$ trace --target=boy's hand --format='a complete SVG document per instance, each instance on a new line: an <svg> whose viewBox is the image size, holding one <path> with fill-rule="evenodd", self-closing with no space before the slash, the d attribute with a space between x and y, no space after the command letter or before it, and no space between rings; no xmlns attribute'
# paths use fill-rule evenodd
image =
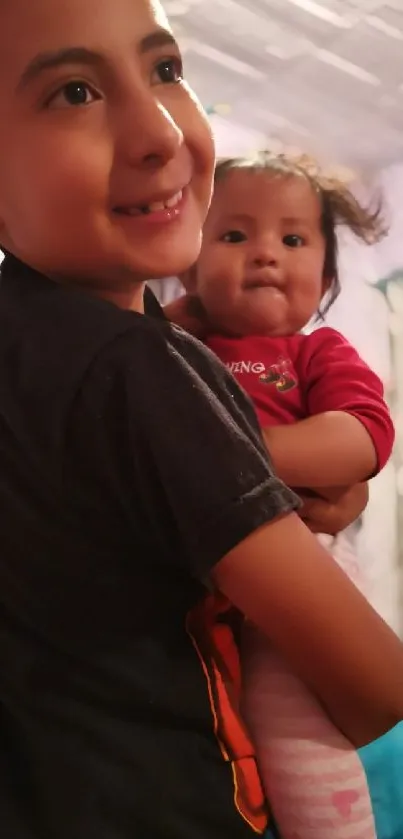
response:
<svg viewBox="0 0 403 839"><path fill-rule="evenodd" d="M369 494L367 482L343 490L339 488L323 490L323 496L300 492L300 496L304 504L303 508L299 511L299 515L312 532L335 535L343 530L355 521L367 506Z"/></svg>

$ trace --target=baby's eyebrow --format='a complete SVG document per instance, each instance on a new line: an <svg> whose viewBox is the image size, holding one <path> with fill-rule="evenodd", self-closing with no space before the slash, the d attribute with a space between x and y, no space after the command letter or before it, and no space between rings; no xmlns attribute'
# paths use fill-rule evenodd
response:
<svg viewBox="0 0 403 839"><path fill-rule="evenodd" d="M217 218L217 223L222 224L242 224L249 223L253 220L253 216L250 214L241 214L237 213L239 214L222 215Z"/></svg>
<svg viewBox="0 0 403 839"><path fill-rule="evenodd" d="M285 223L290 225L295 224L299 225L304 224L306 225L310 223L310 220L306 217L299 217L295 216L293 217L282 217L281 220Z"/></svg>

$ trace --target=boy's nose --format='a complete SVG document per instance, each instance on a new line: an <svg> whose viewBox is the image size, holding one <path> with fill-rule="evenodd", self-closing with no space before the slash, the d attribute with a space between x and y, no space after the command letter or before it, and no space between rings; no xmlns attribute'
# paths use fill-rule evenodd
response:
<svg viewBox="0 0 403 839"><path fill-rule="evenodd" d="M184 141L183 133L167 109L151 94L144 94L143 96L137 97L124 121L125 127L121 129L120 138L121 147L130 164L153 169L164 165L177 154Z"/></svg>

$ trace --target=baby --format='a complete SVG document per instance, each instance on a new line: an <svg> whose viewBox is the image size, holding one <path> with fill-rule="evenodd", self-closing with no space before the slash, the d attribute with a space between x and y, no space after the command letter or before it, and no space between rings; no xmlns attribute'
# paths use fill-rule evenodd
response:
<svg viewBox="0 0 403 839"><path fill-rule="evenodd" d="M206 341L252 398L277 473L288 485L332 497L330 493L371 477L385 465L391 453L395 433L379 380L340 333L326 326L306 335L302 331L314 317L323 316L340 291L337 261L336 224L343 223L368 244L375 241L384 233L378 212L367 212L341 182L325 179L305 158L299 161L266 153L252 160L223 160L216 168L214 198L204 230L203 248L197 266L183 279L188 292L198 299L213 330ZM254 738L264 784L284 839L361 839L376 836L365 778L356 753L329 720L311 694L254 628L246 627L244 651L244 711ZM362 590L366 582L347 539L341 535L334 538L321 536L341 566Z"/></svg>

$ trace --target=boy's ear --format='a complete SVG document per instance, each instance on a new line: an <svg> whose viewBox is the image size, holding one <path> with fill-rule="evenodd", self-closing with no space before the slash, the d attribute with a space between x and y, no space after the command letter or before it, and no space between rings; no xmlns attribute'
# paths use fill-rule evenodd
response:
<svg viewBox="0 0 403 839"><path fill-rule="evenodd" d="M197 287L197 263L185 272L179 275L179 279L185 289L187 293L192 295L196 293Z"/></svg>

